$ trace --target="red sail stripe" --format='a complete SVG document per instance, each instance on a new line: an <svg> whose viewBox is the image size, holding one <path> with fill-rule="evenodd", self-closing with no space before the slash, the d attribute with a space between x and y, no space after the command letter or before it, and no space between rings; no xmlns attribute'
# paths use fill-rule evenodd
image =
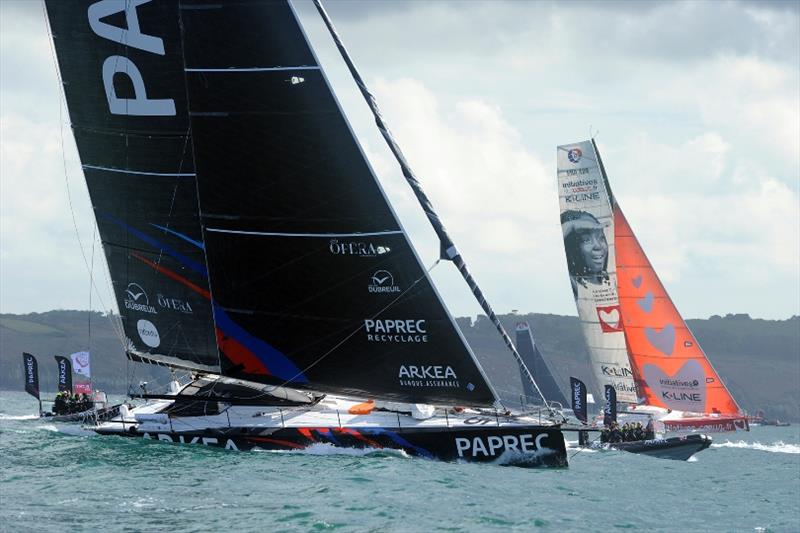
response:
<svg viewBox="0 0 800 533"><path fill-rule="evenodd" d="M261 360L256 357L252 352L235 339L225 335L221 329L215 327L216 331L217 343L220 349L230 361L236 365L242 365L243 371L249 374L271 375L271 373Z"/></svg>
<svg viewBox="0 0 800 533"><path fill-rule="evenodd" d="M149 260L134 252L130 252L132 256L155 269L157 271L172 279L181 283L190 289L210 300L211 296L209 292L179 275Z"/></svg>

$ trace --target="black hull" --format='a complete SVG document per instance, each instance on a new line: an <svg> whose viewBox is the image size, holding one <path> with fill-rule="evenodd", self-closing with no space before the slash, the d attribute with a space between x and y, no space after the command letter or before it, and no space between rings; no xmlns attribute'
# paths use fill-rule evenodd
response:
<svg viewBox="0 0 800 533"><path fill-rule="evenodd" d="M326 444L343 448L400 450L410 455L439 461L494 463L513 466L536 467L566 467L568 463L564 438L560 429L546 426L501 427L487 428L359 428L230 428L192 432L168 432L146 433L131 427L124 433L117 429L100 427L91 429L102 435L119 435L186 444L196 444L242 451L255 449L291 451L304 449L319 444Z"/></svg>
<svg viewBox="0 0 800 533"><path fill-rule="evenodd" d="M665 459L678 460L687 460L695 454L707 448L711 445L712 439L706 435L694 434L686 436L627 442L608 444L608 447L623 451Z"/></svg>

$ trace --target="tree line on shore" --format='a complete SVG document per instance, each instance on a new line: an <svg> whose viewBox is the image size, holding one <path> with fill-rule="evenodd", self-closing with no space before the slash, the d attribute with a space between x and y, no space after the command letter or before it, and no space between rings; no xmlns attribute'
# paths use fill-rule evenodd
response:
<svg viewBox="0 0 800 533"><path fill-rule="evenodd" d="M767 417L800 422L800 317L795 316L785 320L753 319L744 313L689 320L688 324L713 364L743 409L752 414L762 408ZM140 380L164 381L164 368L128 363L122 345L111 325L115 317L97 312L59 310L21 315L0 314L0 389L20 391L23 387L21 352L26 351L39 356L42 390L56 390L56 365L51 357L88 349L92 352L92 375L96 386L110 393L127 393L130 383L137 387ZM589 359L577 317L546 314L523 314L514 313L499 316L512 337L516 322L527 321L532 328L537 344L562 388L566 392L570 376L579 377L596 390L588 363ZM456 318L457 322L498 389L513 390L519 387L519 372L491 323L485 316Z"/></svg>

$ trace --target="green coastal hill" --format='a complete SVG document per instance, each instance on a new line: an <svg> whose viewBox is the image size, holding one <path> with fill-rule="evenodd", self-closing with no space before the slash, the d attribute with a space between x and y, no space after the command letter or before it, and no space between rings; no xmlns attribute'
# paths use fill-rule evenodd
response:
<svg viewBox="0 0 800 533"><path fill-rule="evenodd" d="M743 313L688 321L689 326L741 406L751 414L762 408L769 417L800 422L800 317L796 316L786 320L753 319ZM88 349L92 352L92 371L96 386L109 392L126 393L130 384L136 385L142 380L165 383L166 371L162 368L130 363L125 358L122 344L111 325L115 318L96 312L60 310L22 315L0 314L0 389L21 390L23 385L21 352L26 351L38 356L42 390L55 390L56 366L52 356ZM566 391L570 375L579 377L589 384L591 390L597 390L589 369L587 352L576 317L544 314L510 314L499 317L513 337L515 323L524 320L530 323L538 345L551 367L562 389ZM490 322L482 316L477 319L457 318L459 325L498 389L518 390L519 378L513 362Z"/></svg>

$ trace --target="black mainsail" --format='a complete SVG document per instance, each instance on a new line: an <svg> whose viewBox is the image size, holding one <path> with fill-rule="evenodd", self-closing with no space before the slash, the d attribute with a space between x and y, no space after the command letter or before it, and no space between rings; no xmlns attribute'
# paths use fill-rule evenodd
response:
<svg viewBox="0 0 800 533"><path fill-rule="evenodd" d="M517 322L516 327L516 346L527 367L534 377L542 393L547 400L559 402L564 407L568 406L567 400L555 379L552 372L535 342L530 325L526 322ZM529 386L525 386L526 397L535 397L535 391ZM527 381L523 381L523 386L528 385Z"/></svg>
<svg viewBox="0 0 800 533"><path fill-rule="evenodd" d="M222 369L224 374L252 381L416 403L493 405L496 397L411 246L349 126L292 9L288 2L243 1L229 4L199 1L181 6L188 100L205 246L217 327L232 332L219 339L227 360Z"/></svg>
<svg viewBox="0 0 800 533"><path fill-rule="evenodd" d="M131 1L46 0L46 7L71 123L105 253L124 330L128 340L127 352L131 358L200 370L217 371L219 363L199 218L178 16L178 2Z"/></svg>
<svg viewBox="0 0 800 533"><path fill-rule="evenodd" d="M291 5L285 0L246 0L228 3L138 0L130 2L77 0L68 2L46 1L72 125L104 247L132 359L210 372L256 382L408 402L493 405L498 399L419 260L344 117ZM454 262L527 375L528 370L485 299L411 171L403 164L404 172L441 240L443 257Z"/></svg>

